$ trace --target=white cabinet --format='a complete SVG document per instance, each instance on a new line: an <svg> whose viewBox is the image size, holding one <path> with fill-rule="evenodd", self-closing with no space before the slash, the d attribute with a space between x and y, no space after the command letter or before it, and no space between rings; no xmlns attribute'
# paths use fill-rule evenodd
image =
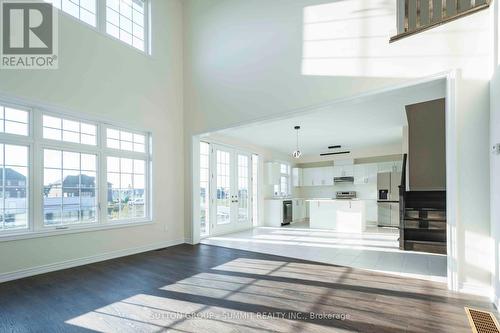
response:
<svg viewBox="0 0 500 333"><path fill-rule="evenodd" d="M310 227L312 228L336 230L340 232L359 233L365 230L366 226L366 212L365 201L361 200L312 200L310 203Z"/></svg>
<svg viewBox="0 0 500 333"><path fill-rule="evenodd" d="M292 219L294 222L303 221L306 217L306 203L304 199L293 199L292 202L293 202Z"/></svg>
<svg viewBox="0 0 500 333"><path fill-rule="evenodd" d="M366 164L364 165L365 175L368 184L373 184L377 182L378 169L378 165L376 164Z"/></svg>
<svg viewBox="0 0 500 333"><path fill-rule="evenodd" d="M313 185L316 186L321 186L322 184L323 177L323 173L321 168L313 168Z"/></svg>
<svg viewBox="0 0 500 333"><path fill-rule="evenodd" d="M333 167L333 173L334 177L350 177L354 176L354 165L339 165Z"/></svg>
<svg viewBox="0 0 500 333"><path fill-rule="evenodd" d="M305 168L302 173L303 175L303 186L314 186L314 168Z"/></svg>
<svg viewBox="0 0 500 333"><path fill-rule="evenodd" d="M350 177L354 176L354 165L344 165L342 169L342 177Z"/></svg>
<svg viewBox="0 0 500 333"><path fill-rule="evenodd" d="M366 175L365 165L364 164L354 165L354 184L364 184L368 183L368 178Z"/></svg>
<svg viewBox="0 0 500 333"><path fill-rule="evenodd" d="M334 166L333 169L333 175L335 178L338 177L342 177L343 169L343 167L341 166Z"/></svg>
<svg viewBox="0 0 500 333"><path fill-rule="evenodd" d="M293 168L292 171L292 182L294 187L298 187L303 186L303 169L299 168Z"/></svg>
<svg viewBox="0 0 500 333"><path fill-rule="evenodd" d="M377 223L378 217L378 205L376 200L366 200L366 218L368 223L374 225L378 224Z"/></svg>
<svg viewBox="0 0 500 333"><path fill-rule="evenodd" d="M402 170L402 161L392 161L390 162L383 162L378 164L378 172L401 172Z"/></svg>
<svg viewBox="0 0 500 333"><path fill-rule="evenodd" d="M266 169L266 181L267 185L279 185L280 183L280 164L275 162L268 162L267 161L265 171Z"/></svg>
<svg viewBox="0 0 500 333"><path fill-rule="evenodd" d="M281 224L283 220L283 200L276 200L270 199L264 201L264 224L267 226L277 227L281 227Z"/></svg>
<svg viewBox="0 0 500 333"><path fill-rule="evenodd" d="M333 185L333 167L319 167L315 168L306 168L302 169L302 182L303 186L326 186Z"/></svg>
<svg viewBox="0 0 500 333"><path fill-rule="evenodd" d="M321 169L321 185L326 186L332 186L334 183L333 178L334 178L333 174L334 172L334 168L332 167L324 167L319 169Z"/></svg>

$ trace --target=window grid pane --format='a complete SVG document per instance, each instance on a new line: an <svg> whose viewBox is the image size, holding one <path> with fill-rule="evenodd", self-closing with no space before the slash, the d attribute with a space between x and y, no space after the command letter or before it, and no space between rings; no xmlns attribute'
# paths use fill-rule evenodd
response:
<svg viewBox="0 0 500 333"><path fill-rule="evenodd" d="M86 223L93 223L97 222L98 193L97 174L97 155L59 150L48 149L44 149L43 190L44 196L44 225L48 226L55 225Z"/></svg>
<svg viewBox="0 0 500 333"><path fill-rule="evenodd" d="M107 157L107 184L108 188L107 201L108 219L113 221L134 219L146 217L146 201L145 203L146 176L145 172L146 168L146 160L122 158L120 157Z"/></svg>
<svg viewBox="0 0 500 333"><path fill-rule="evenodd" d="M217 193L216 216L216 224L225 224L230 223L230 211L231 197L230 170L231 160L230 153L225 151L217 150L216 157L217 174L216 181L217 179L216 188Z"/></svg>
<svg viewBox="0 0 500 333"><path fill-rule="evenodd" d="M210 146L207 142L200 142L200 234L204 236L209 234L209 213L210 191L209 182L210 178L209 174L210 166L209 162L210 160L209 156Z"/></svg>
<svg viewBox="0 0 500 333"><path fill-rule="evenodd" d="M238 222L247 222L249 215L249 165L248 156L238 155Z"/></svg>
<svg viewBox="0 0 500 333"><path fill-rule="evenodd" d="M145 31L144 27L145 15L145 0L106 0L106 32L111 35L132 46L143 51L144 51Z"/></svg>
<svg viewBox="0 0 500 333"><path fill-rule="evenodd" d="M256 226L258 225L258 172L259 156L257 155L252 155L252 213L253 225Z"/></svg>
<svg viewBox="0 0 500 333"><path fill-rule="evenodd" d="M97 126L92 124L51 116L43 115L43 138L53 140L96 146L97 142Z"/></svg>
<svg viewBox="0 0 500 333"><path fill-rule="evenodd" d="M107 147L109 148L127 151L131 151L135 152L144 153L146 152L146 148L145 143L146 137L144 134L140 134L119 130L108 128L107 131Z"/></svg>
<svg viewBox="0 0 500 333"><path fill-rule="evenodd" d="M72 16L96 28L96 0L43 0L46 2L50 3L55 7Z"/></svg>
<svg viewBox="0 0 500 333"><path fill-rule="evenodd" d="M28 180L28 156L29 148L24 146L5 144L0 144L0 203L0 231L10 231L24 229L28 229L28 191L29 187Z"/></svg>
<svg viewBox="0 0 500 333"><path fill-rule="evenodd" d="M29 112L27 111L0 105L0 133L13 134L25 136L29 136Z"/></svg>

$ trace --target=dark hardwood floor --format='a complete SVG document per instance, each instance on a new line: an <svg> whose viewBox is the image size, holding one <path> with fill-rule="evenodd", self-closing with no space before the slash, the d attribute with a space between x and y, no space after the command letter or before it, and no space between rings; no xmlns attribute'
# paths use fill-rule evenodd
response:
<svg viewBox="0 0 500 333"><path fill-rule="evenodd" d="M162 250L150 252L0 284L0 332L217 332L403 332L471 332L463 307L468 306L492 310L490 303L485 299L448 292L445 285L422 280L398 277L355 269L206 245L181 245Z"/></svg>

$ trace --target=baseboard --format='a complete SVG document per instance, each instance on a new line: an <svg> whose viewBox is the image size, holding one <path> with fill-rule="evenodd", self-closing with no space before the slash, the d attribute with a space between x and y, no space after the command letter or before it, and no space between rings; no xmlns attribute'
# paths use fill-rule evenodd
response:
<svg viewBox="0 0 500 333"><path fill-rule="evenodd" d="M19 270L5 273L0 273L0 283L19 279L32 276L70 268L89 264L131 255L155 250L185 243L184 239L180 240L177 240L161 242L144 246L114 251L92 256L60 262L34 267Z"/></svg>
<svg viewBox="0 0 500 333"><path fill-rule="evenodd" d="M493 301L494 300L492 296L493 294L493 289L489 286L480 285L464 282L459 284L459 292L473 295L486 297L492 300Z"/></svg>

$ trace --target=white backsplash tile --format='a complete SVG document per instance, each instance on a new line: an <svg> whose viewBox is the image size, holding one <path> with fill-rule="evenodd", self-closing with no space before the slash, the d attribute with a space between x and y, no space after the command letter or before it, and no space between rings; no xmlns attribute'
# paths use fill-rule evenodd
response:
<svg viewBox="0 0 500 333"><path fill-rule="evenodd" d="M371 200L377 200L377 188L376 184L340 184L342 185L325 186L321 186L305 187L295 188L295 196L305 198L334 198L337 191L356 191L358 199Z"/></svg>

